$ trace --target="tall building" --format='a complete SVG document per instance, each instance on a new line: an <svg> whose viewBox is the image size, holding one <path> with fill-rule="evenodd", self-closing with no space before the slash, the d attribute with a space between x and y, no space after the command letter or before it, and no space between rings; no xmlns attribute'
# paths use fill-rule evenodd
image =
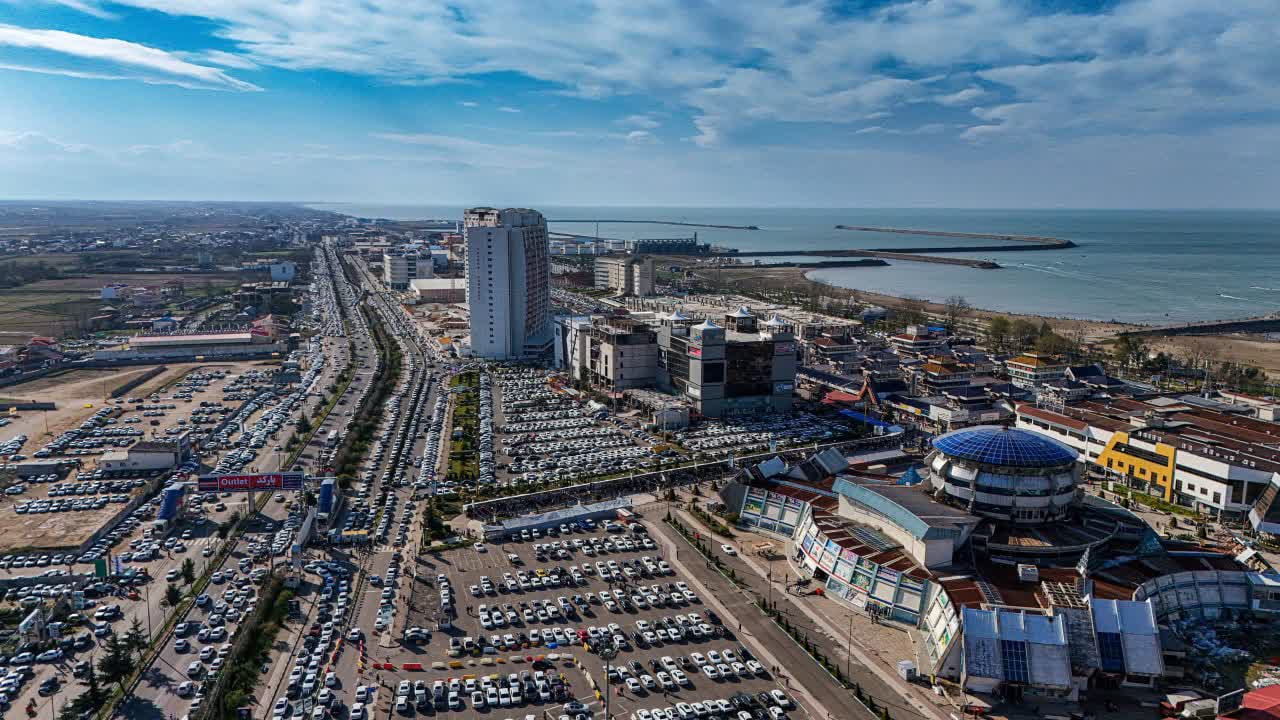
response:
<svg viewBox="0 0 1280 720"><path fill-rule="evenodd" d="M536 357L551 351L553 338L551 319L549 243L545 218L537 211L519 208L473 208L465 211L467 299L470 317L471 351L474 356L492 359L512 359Z"/></svg>
<svg viewBox="0 0 1280 720"><path fill-rule="evenodd" d="M654 294L655 276L655 268L652 258L626 257L598 257L594 263L594 286L603 289L613 289L624 295L649 296Z"/></svg>

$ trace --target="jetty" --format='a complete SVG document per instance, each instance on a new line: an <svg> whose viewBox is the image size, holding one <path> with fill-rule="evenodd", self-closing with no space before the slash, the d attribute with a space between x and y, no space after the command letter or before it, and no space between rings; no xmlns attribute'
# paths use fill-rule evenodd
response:
<svg viewBox="0 0 1280 720"><path fill-rule="evenodd" d="M1120 334L1137 337L1148 337L1190 335L1215 335L1268 333L1280 331L1280 312L1267 315L1254 317L1181 323L1147 327L1124 332Z"/></svg>
<svg viewBox="0 0 1280 720"><path fill-rule="evenodd" d="M751 225L736 225L699 223L659 220L647 220L589 219L557 219L546 221L550 223L589 223L612 224L646 224L705 228L739 230L759 230L759 226Z"/></svg>
<svg viewBox="0 0 1280 720"><path fill-rule="evenodd" d="M965 266L981 269L999 269L999 265L993 261L964 258L941 257L898 250L835 249L837 250L791 250L769 251L741 251L729 253L711 253L703 257L760 257L805 256L831 258L869 258L890 259L904 261ZM800 267L825 267L816 262L812 264L806 263L796 263Z"/></svg>
<svg viewBox="0 0 1280 720"><path fill-rule="evenodd" d="M835 225L835 229L859 232L875 232L921 236L1003 241L1009 243L1024 243L1022 247L1015 245L995 245L948 246L919 248L883 248L890 251L912 253L963 252L1000 252L1018 250L1039 250L1062 249L1076 247L1075 243L1067 239L1039 236L928 230L900 228L842 225Z"/></svg>

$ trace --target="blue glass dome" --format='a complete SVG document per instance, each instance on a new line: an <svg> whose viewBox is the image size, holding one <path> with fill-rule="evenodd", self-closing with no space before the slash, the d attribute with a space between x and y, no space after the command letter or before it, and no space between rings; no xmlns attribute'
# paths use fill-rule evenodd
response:
<svg viewBox="0 0 1280 720"><path fill-rule="evenodd" d="M1058 466L1074 462L1078 452L1059 441L1028 431L997 426L977 426L953 431L933 439L933 444L936 449L949 456L984 464L1015 467L1041 468Z"/></svg>

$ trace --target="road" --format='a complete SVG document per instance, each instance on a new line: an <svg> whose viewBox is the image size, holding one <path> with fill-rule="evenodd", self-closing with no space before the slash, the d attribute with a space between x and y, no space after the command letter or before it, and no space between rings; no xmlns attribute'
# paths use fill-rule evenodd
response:
<svg viewBox="0 0 1280 720"><path fill-rule="evenodd" d="M314 386L318 390L312 395L323 395L345 367L353 363L357 369L350 384L338 397L333 411L322 421L299 457L299 464L309 471L318 469L319 459L324 454L327 430L342 423L344 408L351 408L372 383L373 373L366 367L372 367L375 356L373 345L354 322L347 325L354 329L355 356L348 361L348 338L344 335L329 334L322 339L322 350L326 357L325 369ZM197 658L203 644L192 635L186 637L192 648L184 653L175 649L175 639L170 631L164 641L164 649L144 674L132 698L121 705L117 712L131 719L185 717L191 709L191 699L179 696L175 691L182 682L188 680L187 666ZM268 540L289 514L285 503L271 500L246 525L244 534L236 540L232 550L215 572L237 568L242 560L249 559L248 547L257 541ZM271 472L280 469L286 458L282 453L271 452L252 468L259 472ZM181 621L192 623L207 623L210 612L206 609L192 607ZM319 408L322 398L312 396L302 403L303 412L311 417ZM228 586L211 584L205 592L211 596L221 595ZM283 560L274 556L253 564L251 568L274 564ZM234 632L235 624L228 622L227 629ZM221 642L209 642L209 646L217 647ZM346 281L337 278L339 288Z"/></svg>

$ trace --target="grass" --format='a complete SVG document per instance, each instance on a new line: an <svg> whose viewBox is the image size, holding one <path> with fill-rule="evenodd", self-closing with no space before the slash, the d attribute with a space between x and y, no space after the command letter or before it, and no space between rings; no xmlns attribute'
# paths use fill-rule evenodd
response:
<svg viewBox="0 0 1280 720"><path fill-rule="evenodd" d="M1168 502L1149 494L1130 489L1116 483L1111 483L1110 491L1122 497L1126 497L1153 510L1186 517L1199 518L1200 514L1189 508Z"/></svg>
<svg viewBox="0 0 1280 720"><path fill-rule="evenodd" d="M0 289L0 332L52 335L78 334L83 324L105 304L117 305L116 301L103 301L97 297L97 291L104 285L116 282L140 285L159 285L171 279L182 279L191 294L197 294L207 285L217 290L233 287L239 283L239 276L227 274L203 274L144 273L140 274L104 274L45 280L13 288Z"/></svg>

